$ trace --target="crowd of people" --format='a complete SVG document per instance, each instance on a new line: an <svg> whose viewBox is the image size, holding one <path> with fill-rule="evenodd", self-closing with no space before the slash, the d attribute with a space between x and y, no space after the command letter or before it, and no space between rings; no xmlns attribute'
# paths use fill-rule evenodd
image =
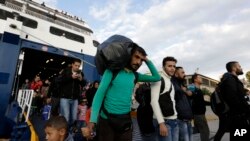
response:
<svg viewBox="0 0 250 141"><path fill-rule="evenodd" d="M91 107L94 96L97 89L99 85L99 81L90 82L88 83L84 78L84 74L79 70L81 63L80 59L75 59L70 66L66 68L59 72L59 75L50 81L47 79L43 81L41 79L38 75L30 82L27 78L20 88L25 89L32 89L34 92L33 101L32 99L31 116L36 115L41 116L44 120L48 120L53 117L62 116L65 120L67 123L67 131L71 129L71 132L77 132L74 130L85 127L90 118ZM61 119L61 122L65 121Z"/></svg>
<svg viewBox="0 0 250 141"><path fill-rule="evenodd" d="M47 122L45 130L47 139L53 138L51 133L54 129L58 130L63 130L62 138L65 140L70 140L72 131L71 128L75 126L77 129L82 131L82 135L88 140L109 141L132 141L132 135L133 127L130 113L131 109L132 96L135 91L135 84L141 85L137 82L151 82L150 86L151 90L151 105L154 116L152 120L155 129L149 134L142 134L143 141L192 141L193 125L200 132L200 141L209 141L209 127L205 116L206 110L206 104L204 100L204 95L201 89L202 80L201 75L195 73L192 77L192 84L187 86L185 83L185 72L184 68L180 66L176 66L178 60L173 57L167 55L162 61L162 70L160 74L152 62L147 56L146 51L142 48L138 46L132 49L130 61L125 67L117 72L106 69L99 85L99 81L95 81L89 85L84 79L84 75L79 69L81 64L81 60L74 60L70 66L61 71L59 76L51 82L45 80L43 84L38 75L30 84L27 79L22 87L25 89L29 88L35 90L36 94L33 101L36 108L36 112L41 112L44 106L51 105L51 115ZM233 61L226 64L227 71L222 78L223 84L222 91L224 100L226 101L230 108L229 112L219 116L220 124L214 140L219 141L227 130L250 127L250 107L246 98L247 94L242 83L237 76L243 74L242 68L238 62ZM152 74L150 75L142 74L137 71L144 61ZM162 85L165 85L162 91Z"/></svg>

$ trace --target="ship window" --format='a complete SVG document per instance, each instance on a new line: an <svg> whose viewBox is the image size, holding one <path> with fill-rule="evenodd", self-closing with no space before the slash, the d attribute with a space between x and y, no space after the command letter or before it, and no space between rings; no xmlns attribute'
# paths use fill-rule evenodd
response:
<svg viewBox="0 0 250 141"><path fill-rule="evenodd" d="M63 36L63 32L64 34L63 30L57 29L59 28L50 27L50 33L51 33L58 36Z"/></svg>
<svg viewBox="0 0 250 141"><path fill-rule="evenodd" d="M0 9L0 19L2 19L7 20L5 19L10 18L14 19L14 15L10 12Z"/></svg>
<svg viewBox="0 0 250 141"><path fill-rule="evenodd" d="M5 4L5 0L0 0L1 5L2 4Z"/></svg>
<svg viewBox="0 0 250 141"><path fill-rule="evenodd" d="M100 43L97 41L93 40L93 44L95 47L99 47L98 46Z"/></svg>
<svg viewBox="0 0 250 141"><path fill-rule="evenodd" d="M68 39L83 43L85 43L84 37L82 36L77 35L73 33L71 33L67 31L65 31L61 29L54 27L50 27L50 33L58 36L63 36Z"/></svg>
<svg viewBox="0 0 250 141"><path fill-rule="evenodd" d="M17 20L22 22L24 26L30 27L31 28L35 28L33 29L37 28L38 23L35 21L25 17L21 16L18 14L17 13L17 18L18 16ZM0 19L2 19L6 20L8 18L14 19L14 14L10 12L3 10L0 9Z"/></svg>
<svg viewBox="0 0 250 141"><path fill-rule="evenodd" d="M18 19L19 21L23 22L23 25L31 28L35 28L33 29L37 28L38 23L35 21L22 16L19 16Z"/></svg>

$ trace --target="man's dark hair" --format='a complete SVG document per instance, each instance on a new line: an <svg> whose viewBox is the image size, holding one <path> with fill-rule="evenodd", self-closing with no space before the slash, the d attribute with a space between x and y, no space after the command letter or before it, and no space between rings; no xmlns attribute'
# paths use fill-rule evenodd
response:
<svg viewBox="0 0 250 141"><path fill-rule="evenodd" d="M232 69L236 63L239 63L235 61L231 61L226 64L226 68L228 72L232 72Z"/></svg>
<svg viewBox="0 0 250 141"><path fill-rule="evenodd" d="M139 46L135 43L133 43L132 46L133 46L131 52L131 56L137 51L143 55L143 56L147 56L147 54L145 50L141 47Z"/></svg>
<svg viewBox="0 0 250 141"><path fill-rule="evenodd" d="M194 73L192 76L191 81L192 79L192 83L194 83L194 80L200 75L198 73Z"/></svg>
<svg viewBox="0 0 250 141"><path fill-rule="evenodd" d="M164 58L162 62L162 66L164 67L166 62L169 61L175 61L173 62L177 63L177 61L174 57L168 56Z"/></svg>
<svg viewBox="0 0 250 141"><path fill-rule="evenodd" d="M72 61L72 65L73 64L76 62L81 63L81 60L79 59L75 59Z"/></svg>
<svg viewBox="0 0 250 141"><path fill-rule="evenodd" d="M68 126L67 121L64 116L55 116L51 117L47 122L46 121L45 128L47 127L50 127L58 129L66 129L67 132Z"/></svg>
<svg viewBox="0 0 250 141"><path fill-rule="evenodd" d="M176 71L180 70L178 69L183 69L183 67L179 66L177 66L175 70Z"/></svg>

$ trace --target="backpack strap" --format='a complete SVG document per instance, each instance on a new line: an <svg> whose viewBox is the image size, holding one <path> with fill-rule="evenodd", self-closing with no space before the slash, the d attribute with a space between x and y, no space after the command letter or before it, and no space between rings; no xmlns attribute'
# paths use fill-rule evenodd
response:
<svg viewBox="0 0 250 141"><path fill-rule="evenodd" d="M164 91L165 87L165 82L163 77L161 77L161 81L160 94ZM170 88L167 92L167 93L171 93L172 89L172 81L170 84Z"/></svg>
<svg viewBox="0 0 250 141"><path fill-rule="evenodd" d="M115 79L119 72L120 71L113 71L112 74L113 74L112 77L111 82Z"/></svg>
<svg viewBox="0 0 250 141"><path fill-rule="evenodd" d="M138 72L133 71L135 78L134 83L135 85L138 81L138 78L139 76Z"/></svg>
<svg viewBox="0 0 250 141"><path fill-rule="evenodd" d="M162 93L164 91L165 87L165 82L162 76L161 78L161 82L160 93Z"/></svg>
<svg viewBox="0 0 250 141"><path fill-rule="evenodd" d="M110 112L109 114L108 112L105 108L104 106L104 102L106 98L106 94L105 94L102 104L101 108L103 111L105 115L110 116ZM112 86L112 81L115 79L118 74L120 70L117 70L112 72L113 76L112 74L111 84ZM135 76L134 84L136 84L138 80L138 76L139 76L138 72L134 72L133 70L133 73Z"/></svg>
<svg viewBox="0 0 250 141"><path fill-rule="evenodd" d="M104 106L104 102L106 98L106 92L102 102L101 109L103 111L105 115L109 117L109 113L107 111ZM114 79L115 79L119 72L119 70L115 70L117 71L112 71L112 80L111 78L110 86L113 85L112 83Z"/></svg>

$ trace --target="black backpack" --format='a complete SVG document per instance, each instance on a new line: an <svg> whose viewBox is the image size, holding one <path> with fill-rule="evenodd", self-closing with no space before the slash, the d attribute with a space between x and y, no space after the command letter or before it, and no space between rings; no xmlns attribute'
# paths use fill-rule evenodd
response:
<svg viewBox="0 0 250 141"><path fill-rule="evenodd" d="M211 108L214 113L218 116L225 114L227 114L229 111L229 107L227 103L223 100L221 88L222 86L222 82L220 82L217 86L215 90L211 95L210 102L211 104Z"/></svg>
<svg viewBox="0 0 250 141"><path fill-rule="evenodd" d="M135 98L139 104L139 106L137 110L137 120L140 130L142 134L149 134L155 132L155 129L153 123L153 111L150 103L151 101L151 88L150 83L146 82L139 86L139 88L137 88ZM161 86L160 93L162 93L165 87L165 82L163 78L161 78Z"/></svg>

